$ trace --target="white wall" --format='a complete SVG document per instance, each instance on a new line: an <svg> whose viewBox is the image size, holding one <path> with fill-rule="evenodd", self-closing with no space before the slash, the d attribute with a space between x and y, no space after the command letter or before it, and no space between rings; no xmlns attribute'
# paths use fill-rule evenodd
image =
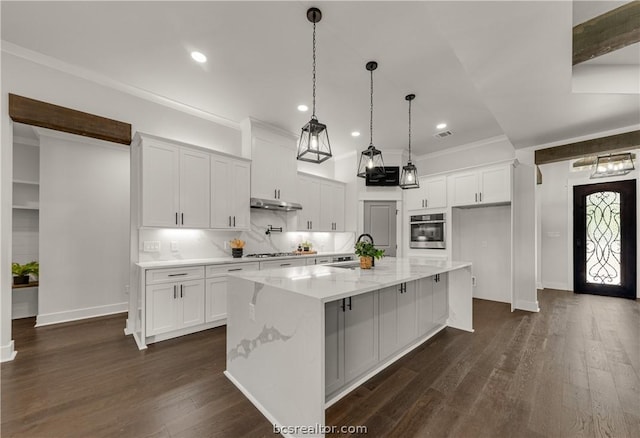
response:
<svg viewBox="0 0 640 438"><path fill-rule="evenodd" d="M129 147L46 130L37 130L41 134L40 197L40 273L38 325L42 325L118 312L127 311L126 286L129 282Z"/></svg>
<svg viewBox="0 0 640 438"><path fill-rule="evenodd" d="M515 157L515 151L513 146L509 140L504 136L500 136L434 153L424 155L417 157L414 161L420 176L425 176L437 173L453 171L467 167L477 166L510 159Z"/></svg>
<svg viewBox="0 0 640 438"><path fill-rule="evenodd" d="M542 184L537 186L536 193L540 207L540 254L539 258L541 283L544 288L567 290L573 290L573 233L572 222L573 200L573 186L631 179L636 179L637 193L640 193L640 172L636 161L636 170L624 176L609 178L588 179L592 171L572 172L570 161L557 163L552 163L539 166L542 174ZM640 217L640 202L637 202L637 216ZM640 248L640 232L638 232L637 248ZM638 272L640 272L640 257L638 257ZM635 150L636 156L640 156L640 150ZM637 295L640 297L640 287Z"/></svg>
<svg viewBox="0 0 640 438"><path fill-rule="evenodd" d="M472 272L476 279L476 285L473 289L473 296L477 298L511 303L511 205L474 208L452 208L452 224L458 232L453 240L453 259L473 262Z"/></svg>

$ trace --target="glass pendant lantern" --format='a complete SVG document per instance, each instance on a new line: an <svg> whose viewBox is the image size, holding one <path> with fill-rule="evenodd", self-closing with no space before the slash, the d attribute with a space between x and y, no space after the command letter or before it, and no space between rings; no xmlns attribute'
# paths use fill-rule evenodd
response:
<svg viewBox="0 0 640 438"><path fill-rule="evenodd" d="M326 125L319 122L315 114L316 106L316 24L321 20L322 16L321 11L317 8L313 7L307 10L307 19L313 23L313 104L312 115L310 121L302 127L298 148L297 159L301 161L305 161L315 163L321 163L332 157L331 149Z"/></svg>
<svg viewBox="0 0 640 438"><path fill-rule="evenodd" d="M373 71L377 68L378 64L374 61L371 61L366 64L366 68L370 73L371 78L370 87L370 143L367 149L361 152L360 160L358 165L357 176L362 178L366 178L367 174L384 175L385 173L384 164L382 156L382 152L373 145Z"/></svg>
<svg viewBox="0 0 640 438"><path fill-rule="evenodd" d="M399 186L403 189L410 189L419 188L419 184L416 166L412 163L411 158L411 103L414 98L415 100L415 94L410 94L404 97L409 103L409 112L408 121L409 119L408 130L409 135L408 138L408 148L409 152L408 161L407 165L403 166Z"/></svg>

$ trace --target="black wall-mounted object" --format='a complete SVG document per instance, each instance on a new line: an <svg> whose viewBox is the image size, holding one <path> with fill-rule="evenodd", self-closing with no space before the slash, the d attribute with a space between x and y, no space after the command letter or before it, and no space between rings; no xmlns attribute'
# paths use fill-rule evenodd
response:
<svg viewBox="0 0 640 438"><path fill-rule="evenodd" d="M366 186L399 186L400 171L398 166L384 166L384 173L378 168L366 174Z"/></svg>

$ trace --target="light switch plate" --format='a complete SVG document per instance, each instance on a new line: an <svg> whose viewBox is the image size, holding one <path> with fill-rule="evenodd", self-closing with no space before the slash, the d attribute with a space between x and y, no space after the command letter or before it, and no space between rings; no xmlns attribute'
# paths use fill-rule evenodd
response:
<svg viewBox="0 0 640 438"><path fill-rule="evenodd" d="M170 247L171 245L171 251L175 251L173 252L179 251L179 248L178 241L171 241Z"/></svg>
<svg viewBox="0 0 640 438"><path fill-rule="evenodd" d="M144 241L143 244L143 251L146 252L159 252L160 250L160 241Z"/></svg>

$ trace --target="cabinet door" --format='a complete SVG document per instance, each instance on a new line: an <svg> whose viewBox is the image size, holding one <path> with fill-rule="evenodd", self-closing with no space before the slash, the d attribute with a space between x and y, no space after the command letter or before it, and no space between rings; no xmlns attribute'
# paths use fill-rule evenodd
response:
<svg viewBox="0 0 640 438"><path fill-rule="evenodd" d="M164 284L146 285L146 337L171 331L179 328L176 309L179 303L177 294L178 285L175 283L162 283Z"/></svg>
<svg viewBox="0 0 640 438"><path fill-rule="evenodd" d="M232 211L231 203L232 193L230 189L231 184L230 179L230 163L228 158L213 155L211 158L211 202L210 206L211 228L224 229L232 228Z"/></svg>
<svg viewBox="0 0 640 438"><path fill-rule="evenodd" d="M320 185L319 221L314 229L316 231L333 231L334 217L334 208L335 204L334 200L335 194L335 185L323 181Z"/></svg>
<svg viewBox="0 0 640 438"><path fill-rule="evenodd" d="M179 196L179 161L180 153L177 147L158 142L150 142L143 143L142 150L142 176L141 180L142 192L142 225L152 227L178 227L177 215L180 209Z"/></svg>
<svg viewBox="0 0 640 438"><path fill-rule="evenodd" d="M404 190L402 192L407 210L417 210L425 208L426 193L424 185L424 179L420 178L419 177L420 187L416 189L412 189Z"/></svg>
<svg viewBox="0 0 640 438"><path fill-rule="evenodd" d="M206 283L205 308L205 322L214 322L226 318L227 306L227 287L228 281L226 275L222 275L214 278L207 278Z"/></svg>
<svg viewBox="0 0 640 438"><path fill-rule="evenodd" d="M300 266L306 266L307 262L305 258L301 257L300 258L292 259L274 260L272 261L260 262L260 270L279 268L286 268Z"/></svg>
<svg viewBox="0 0 640 438"><path fill-rule="evenodd" d="M320 230L320 209L321 183L317 180L305 177L300 177L299 180L300 193L304 194L302 201L302 205L303 209L298 212L298 231L307 231L311 230L318 231Z"/></svg>
<svg viewBox="0 0 640 438"><path fill-rule="evenodd" d="M276 199L291 202L297 202L297 170L295 142L288 140L282 142L291 142L291 147L281 145L254 137L252 147L252 155L251 178L251 193L253 197L269 199Z"/></svg>
<svg viewBox="0 0 640 438"><path fill-rule="evenodd" d="M194 280L191 281L180 283L179 290L181 305L178 306L179 312L179 323L181 327L187 327L204 323L205 295L205 289L204 280Z"/></svg>
<svg viewBox="0 0 640 438"><path fill-rule="evenodd" d="M448 279L447 274L440 274L436 276L433 282L433 316L435 324L445 324L448 317Z"/></svg>
<svg viewBox="0 0 640 438"><path fill-rule="evenodd" d="M416 295L416 281L415 281L405 283L404 292L400 294L398 291L397 314L397 319L398 323L397 327L398 339L397 350L407 345L416 339L417 333Z"/></svg>
<svg viewBox="0 0 640 438"><path fill-rule="evenodd" d="M372 292L354 296L346 299L350 304L345 313L345 382L351 381L364 373L378 363L379 354L378 323L378 292Z"/></svg>
<svg viewBox="0 0 640 438"><path fill-rule="evenodd" d="M477 203L478 187L478 176L476 171L451 175L449 180L451 184L452 199L451 206L462 205L469 205Z"/></svg>
<svg viewBox="0 0 640 438"><path fill-rule="evenodd" d="M232 185L232 191L233 195L230 201L232 208L232 223L235 229L239 229L250 230L250 163L242 161L234 161L231 162L231 176L230 180Z"/></svg>
<svg viewBox="0 0 640 438"><path fill-rule="evenodd" d="M334 190L333 201L333 220L334 224L333 231L345 231L345 205L346 201L345 196L345 186L342 184L335 184L333 190Z"/></svg>
<svg viewBox="0 0 640 438"><path fill-rule="evenodd" d="M486 169L480 171L480 180L481 184L479 201L486 203L509 202L511 199L511 166L509 165L499 167Z"/></svg>
<svg viewBox="0 0 640 438"><path fill-rule="evenodd" d="M180 225L184 227L199 228L209 228L210 224L210 154L203 152L187 149L181 149L180 158Z"/></svg>
<svg viewBox="0 0 640 438"><path fill-rule="evenodd" d="M290 202L299 202L298 181L296 151L296 142L290 140L285 143L289 146L283 145L278 145L276 149L277 160L275 165L271 170L272 173L277 175L277 179L278 199Z"/></svg>
<svg viewBox="0 0 640 438"><path fill-rule="evenodd" d="M400 294L399 286L392 286L379 290L379 353L381 359L385 359L397 350L398 340L398 298Z"/></svg>
<svg viewBox="0 0 640 438"><path fill-rule="evenodd" d="M342 308L343 300L330 302L325 304L325 393L328 395L340 389L345 384L344 367L344 317L345 313Z"/></svg>
<svg viewBox="0 0 640 438"><path fill-rule="evenodd" d="M427 179L424 182L424 186L426 194L426 208L443 208L447 206L447 190L446 177L442 177Z"/></svg>
<svg viewBox="0 0 640 438"><path fill-rule="evenodd" d="M433 312L433 277L418 280L416 284L417 290L417 296L416 300L418 327L417 326L418 336L422 336L426 334L434 327Z"/></svg>

